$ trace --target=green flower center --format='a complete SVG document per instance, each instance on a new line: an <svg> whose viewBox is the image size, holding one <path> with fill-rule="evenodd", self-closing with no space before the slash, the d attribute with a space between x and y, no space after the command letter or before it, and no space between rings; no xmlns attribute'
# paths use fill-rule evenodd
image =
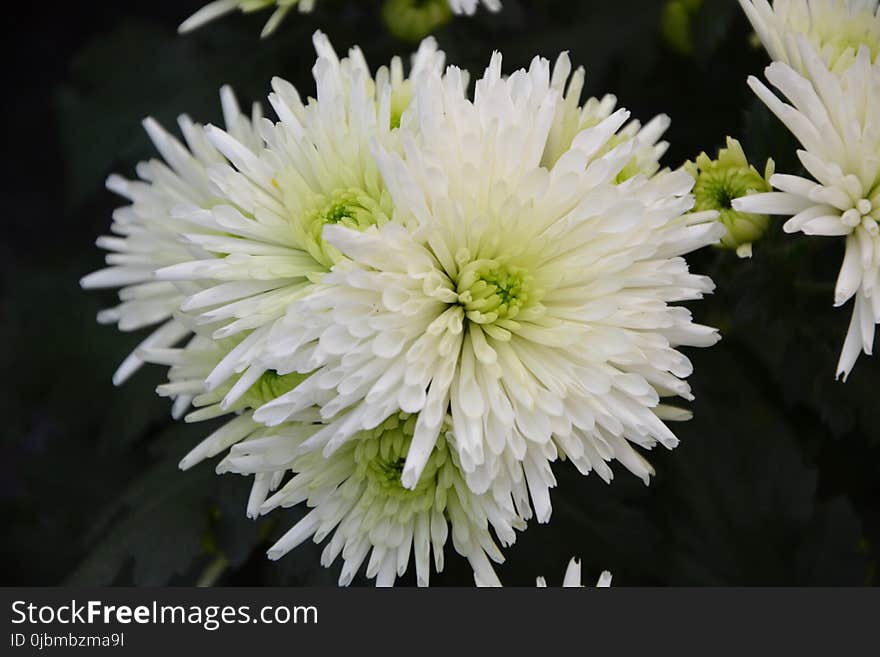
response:
<svg viewBox="0 0 880 657"><path fill-rule="evenodd" d="M410 490L403 487L401 477L418 416L401 413L390 417L376 429L363 432L357 442L354 453L357 475L365 479L372 497L376 495L412 502L427 509L434 503L438 487L447 488L451 483L441 476L448 457L448 448L442 432L415 488Z"/></svg>
<svg viewBox="0 0 880 657"><path fill-rule="evenodd" d="M400 127L401 117L411 103L413 96L412 86L409 80L405 80L400 86L394 89L391 94L390 121L390 127L393 129Z"/></svg>
<svg viewBox="0 0 880 657"><path fill-rule="evenodd" d="M452 13L447 0L385 0L382 9L382 17L390 33L402 40L413 42L418 41L446 23L452 18Z"/></svg>
<svg viewBox="0 0 880 657"><path fill-rule="evenodd" d="M701 171L694 186L695 205L693 211L718 210L719 220L727 229L727 234L722 238L721 245L730 248L736 248L743 244L750 243L758 239L764 232L769 222L769 217L735 211L732 206L732 201L755 191L769 191L769 186L757 171L750 167L710 169Z"/></svg>
<svg viewBox="0 0 880 657"><path fill-rule="evenodd" d="M523 268L490 259L483 259L469 263L461 269L458 277L456 291L467 318L471 321L482 324L489 324L499 320L512 319L534 298L533 277Z"/></svg>
<svg viewBox="0 0 880 657"><path fill-rule="evenodd" d="M314 210L306 218L305 225L312 248L310 250L315 259L329 268L341 258L338 251L323 241L322 232L325 225L338 224L360 231L374 225L382 225L388 221L388 217L381 201L374 198L359 188L338 189L327 196L319 195L313 203Z"/></svg>
<svg viewBox="0 0 880 657"><path fill-rule="evenodd" d="M731 206L734 200L752 193L771 191L768 181L775 169L772 160L768 161L763 176L749 163L738 141L728 136L727 147L719 150L717 159L711 160L706 153L701 153L694 162L688 162L683 166L695 179L693 190L695 202L693 210L697 212L714 210L718 212L720 222L727 228L727 232L721 239L720 246L737 250L740 255L750 253L750 244L761 237L769 224L769 217L765 215L738 212Z"/></svg>
<svg viewBox="0 0 880 657"><path fill-rule="evenodd" d="M342 224L355 229L362 230L376 223L375 216L380 210L379 205L366 194L356 189L335 190L329 197L322 197L325 203L316 210L311 218L310 223L315 234L319 236L324 224Z"/></svg>
<svg viewBox="0 0 880 657"><path fill-rule="evenodd" d="M757 190L763 191L768 188L766 181L754 170L749 167L710 169L701 171L694 186L695 210L699 211L710 210L730 210L732 206L732 200L744 196L749 192Z"/></svg>
<svg viewBox="0 0 880 657"><path fill-rule="evenodd" d="M865 17L859 16L840 25L832 26L830 33L818 36L819 46L830 50L832 68L839 64L846 68L852 62L848 56L844 62L841 58L847 53L853 55L857 54L861 46L867 46L870 52L872 62L875 61L880 51L880 28L876 27L876 20L872 17Z"/></svg>
<svg viewBox="0 0 880 657"><path fill-rule="evenodd" d="M309 376L308 374L293 373L282 375L273 370L269 370L262 375L248 390L240 399L248 408L257 408L285 394L297 386Z"/></svg>

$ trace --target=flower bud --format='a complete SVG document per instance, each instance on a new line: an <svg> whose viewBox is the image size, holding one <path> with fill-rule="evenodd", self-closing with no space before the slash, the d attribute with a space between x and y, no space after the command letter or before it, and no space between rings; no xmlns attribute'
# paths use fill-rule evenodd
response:
<svg viewBox="0 0 880 657"><path fill-rule="evenodd" d="M392 35L404 41L417 42L437 29L448 23L452 16L452 12L447 0L385 0L382 9L382 16L385 26Z"/></svg>
<svg viewBox="0 0 880 657"><path fill-rule="evenodd" d="M737 198L759 192L767 192L771 190L769 179L774 174L774 161L768 158L763 176L748 162L740 144L735 138L727 137L727 147L719 150L717 158L713 160L704 152L697 157L695 162L686 162L684 167L696 180L693 190L695 199L694 212L716 210L719 214L719 221L728 229L718 245L722 248L735 249L739 257L751 257L751 244L763 235L769 222L768 215L739 212L732 207L732 201Z"/></svg>

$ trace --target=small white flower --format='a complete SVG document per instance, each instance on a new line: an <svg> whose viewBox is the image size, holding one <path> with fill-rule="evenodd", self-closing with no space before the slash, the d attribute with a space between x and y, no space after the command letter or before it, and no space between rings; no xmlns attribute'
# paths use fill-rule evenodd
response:
<svg viewBox="0 0 880 657"><path fill-rule="evenodd" d="M305 503L312 509L269 550L269 558L278 559L311 537L318 544L331 535L320 561L327 568L341 555L344 563L338 584L347 586L369 556L365 573L380 586L389 586L407 571L412 556L419 586L429 585L431 554L436 572L444 568L444 547L450 534L455 550L470 561L476 579L500 585L489 560L504 562L491 532L506 546L515 540L515 529L525 528L506 491L475 495L464 482L456 455L442 435L435 443L415 486L404 488L400 476L418 419L403 413L390 416L372 430L362 432L327 458L315 450L299 456L299 448L321 428L316 424L292 423L278 426L272 435L253 438L235 445L217 470L265 476L275 486L279 474L289 469L294 476L259 508L262 512Z"/></svg>
<svg viewBox="0 0 880 657"><path fill-rule="evenodd" d="M780 191L754 195L735 200L732 205L738 211L792 216L784 225L785 232L802 232L807 235L840 236L846 238L846 249L835 292L834 306L840 306L855 296L852 319L839 361L837 375L846 379L861 351L871 355L876 323L880 322L880 298L878 280L880 269L880 240L878 226L880 213L880 60L872 63L869 48L862 47L851 66L843 73L833 74L803 37L799 41L801 57L809 75L806 79L784 63L773 63L766 70L766 77L793 105L786 104L756 78L749 78L749 85L800 142L804 149L797 151L800 161L813 179L777 174L769 182Z"/></svg>
<svg viewBox="0 0 880 657"><path fill-rule="evenodd" d="M302 13L311 12L314 8L316 0L215 0L200 9L181 24L177 30L181 33L188 33L218 18L237 10L247 13L261 10L275 6L275 10L261 32L262 37L270 36L277 28L290 11L295 7ZM473 15L480 4L484 5L488 10L495 12L500 10L502 6L500 0L449 0L449 5L453 13L458 14Z"/></svg>
<svg viewBox="0 0 880 657"><path fill-rule="evenodd" d="M541 164L561 93L551 86L550 63L537 57L530 68L503 79L497 53L469 101L462 72L452 66L444 77L434 73L424 76L410 110L414 131L404 133L402 155L373 141L375 154L402 223L394 222L360 231L332 224L324 227L324 239L344 256L310 296L295 303L267 339L265 366L280 372L315 372L298 388L257 410L254 418L269 425L298 420L317 404L327 425L302 444L328 456L397 412L419 413L401 479L405 488L415 487L447 421L453 429L449 437L470 489L479 494L506 479L519 501L527 484L538 521L550 518L549 488L556 484L549 464L560 456L570 459L584 475L595 469L606 482L613 476L607 462L616 459L647 483L653 469L631 445L674 447L678 441L662 420L686 418L687 414L659 403L663 396L692 397L685 380L692 368L677 346L708 346L718 341L716 330L693 323L689 310L670 304L698 298L714 289L710 279L689 273L683 254L717 241L724 232L714 213L690 214L693 178L683 171L635 176L618 185L617 177L642 144L632 137L609 150L605 147L629 118L623 109L578 134L549 170Z"/></svg>
<svg viewBox="0 0 880 657"><path fill-rule="evenodd" d="M843 71L853 63L861 46L866 46L875 60L880 52L880 2L876 0L774 0L772 7L767 0L738 0L772 60L784 62L805 76L808 70L797 42L799 34L808 39L819 56L830 69L836 72Z"/></svg>

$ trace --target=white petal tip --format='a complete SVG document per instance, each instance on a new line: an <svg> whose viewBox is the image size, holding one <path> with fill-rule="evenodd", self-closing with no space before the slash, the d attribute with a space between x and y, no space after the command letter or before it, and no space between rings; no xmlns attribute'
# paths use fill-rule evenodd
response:
<svg viewBox="0 0 880 657"><path fill-rule="evenodd" d="M179 462L178 467L182 471L187 471L199 462L201 460L189 455L188 455Z"/></svg>
<svg viewBox="0 0 880 657"><path fill-rule="evenodd" d="M751 259L753 255L752 244L750 243L739 245L736 250L736 254L739 258L744 259Z"/></svg>

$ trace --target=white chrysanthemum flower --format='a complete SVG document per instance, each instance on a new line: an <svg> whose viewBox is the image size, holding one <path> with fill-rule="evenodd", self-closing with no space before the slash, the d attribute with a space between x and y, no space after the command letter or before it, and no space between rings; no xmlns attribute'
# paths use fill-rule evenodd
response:
<svg viewBox="0 0 880 657"><path fill-rule="evenodd" d="M325 221L356 228L387 221L391 204L367 145L370 138L389 141L413 92L398 58L372 78L358 49L341 62L323 35L315 34L317 98L304 107L292 87L277 79L272 102L282 119L276 126L261 118L258 105L251 120L242 116L228 87L221 94L228 132L196 125L183 116L180 123L188 149L149 118L144 125L165 160L139 164L140 181L132 182L113 176L108 186L131 199L132 205L114 212L113 237L100 238L99 245L113 252L107 256L108 268L83 278L83 287L122 287L120 305L98 315L101 322L117 322L122 330L133 330L158 322L162 323L122 364L113 379L118 385L145 361L170 366L169 379L157 392L174 400L173 415L180 418L191 406L196 407L185 418L189 423L235 412L236 416L210 435L180 462L184 470L240 441L268 433L252 419L253 409L289 391L303 376L247 369L271 323L283 314L288 302L311 286L310 278L324 273L339 255L320 238ZM429 38L413 59L413 76L426 67L442 68L443 55ZM261 474L256 477L248 513L254 517L276 478ZM183 348L172 348L194 332L198 334Z"/></svg>
<svg viewBox="0 0 880 657"><path fill-rule="evenodd" d="M552 167L564 153L568 151L576 136L586 129L596 126L613 114L617 104L617 98L609 93L601 99L590 97L583 106L579 105L585 81L585 69L579 66L571 76L571 63L566 52L558 58L552 74L551 87L565 96L557 105L556 113L548 137L542 160L543 166ZM617 175L617 181L621 182L640 173L650 177L660 170L659 162L670 144L660 139L670 125L669 117L661 114L655 117L643 127L638 120L633 119L606 142L602 154L629 140L636 140L638 145L633 151L632 158Z"/></svg>
<svg viewBox="0 0 880 657"><path fill-rule="evenodd" d="M389 221L393 208L368 145L372 138L394 149L401 115L413 92L399 59L380 69L373 80L360 51L353 48L348 59L339 60L325 36L317 32L314 39L318 57L314 70L318 97L304 105L291 85L275 78L270 101L281 119L276 125L266 119L257 122L258 139L249 131L223 131L210 125L198 135L206 142L198 145L210 164L202 166L164 132L156 142L179 175L153 176L136 190L146 197L135 209L135 233L131 238L104 243L114 251L112 264L137 260L136 282L149 281L148 290L162 290L165 316L179 308L193 317L196 325L211 326L214 339L247 334L206 378L211 390L243 371L232 396L243 393L263 374L263 369L249 369L274 321L281 317L290 302L306 293L314 281L333 264L339 253L324 244L320 228L328 222L359 229ZM442 67L443 56L432 39L425 40L413 60L413 77L425 70ZM167 347L190 333L175 320L143 347ZM85 286L127 284L129 272L112 270L83 280Z"/></svg>
<svg viewBox="0 0 880 657"><path fill-rule="evenodd" d="M572 558L567 567L563 580L562 587L570 587L579 588L583 587L581 573L581 562L576 558ZM601 588L610 587L612 580L612 574L606 570L601 573L595 587ZM538 577L536 583L537 587L547 587L546 580L542 577Z"/></svg>
<svg viewBox="0 0 880 657"><path fill-rule="evenodd" d="M527 483L539 522L550 517L549 488L555 484L549 463L563 455L585 474L595 469L606 482L613 476L607 461L616 460L647 482L653 469L631 445L674 447L678 441L662 420L687 418L687 414L659 403L662 396L692 397L685 379L693 368L678 346L708 346L718 341L716 330L693 323L689 310L670 304L699 298L714 288L710 279L689 273L683 254L717 241L724 232L714 213L690 214L693 179L684 171L615 181L641 144L629 138L607 152L606 145L629 118L623 109L578 134L550 170L540 165L561 96L551 85L550 63L537 57L530 68L503 79L498 53L476 86L474 101L466 99L462 73L452 66L445 76L426 75L410 108L414 134L404 133L402 156L374 141L375 154L402 221L358 232L336 224L324 227L324 239L344 255L311 296L295 303L268 339L267 366L280 372L315 372L298 388L257 410L254 418L269 425L297 420L317 403L327 425L302 444L328 456L397 412L419 413L402 477L404 487L415 487L447 423L453 428L447 441L456 451L470 489L480 494L500 479L510 479L512 489Z"/></svg>
<svg viewBox="0 0 880 657"><path fill-rule="evenodd" d="M332 532L321 561L328 568L341 553L344 562L339 583L347 586L370 554L366 575L377 578L378 585L389 585L406 571L413 552L418 585L429 584L431 553L437 573L444 569L444 547L451 529L454 550L469 559L476 575L493 584L499 582L488 559L501 563L505 560L492 535L493 531L504 547L515 542L515 529L526 528L503 481L490 494L474 495L465 484L455 457L441 437L415 490L404 489L400 482L400 470L411 439L416 419L400 413L326 459L317 452L299 456L297 448L320 428L317 409L313 409L312 421L266 427L253 420L253 409L289 391L306 377L299 374L278 375L267 371L228 409L218 404L233 382L209 392L203 380L236 344L236 337L218 341L197 334L185 347L173 349L143 349L138 352L146 361L169 366L169 382L157 388L160 396L189 396L195 409L185 417L188 422L207 420L234 411L235 417L213 432L181 460L180 468L187 469L230 448L230 453L217 467L218 473L232 472L254 476L246 514L253 519L280 506L292 506L304 501L314 509L270 549L269 558L278 559L310 537L319 543ZM267 502L268 496L279 488L289 470L294 477Z"/></svg>
<svg viewBox="0 0 880 657"><path fill-rule="evenodd" d="M410 552L414 550L417 580L420 585L428 585L431 551L437 572L444 568L444 547L451 527L455 551L468 558L476 574L490 582L498 582L488 558L500 563L504 560L489 527L505 547L515 542L514 530L526 527L503 480L498 482L491 494L475 495L465 485L454 455L440 438L415 491L402 488L399 473L411 439L415 417L395 415L327 459L315 452L301 456L297 448L320 428L317 407L303 421L268 428L253 420L253 409L284 394L304 379L306 375L265 372L230 408L218 403L234 384L233 380L209 392L204 379L240 340L236 337L216 340L196 334L184 348L142 349L137 353L148 362L169 366L168 383L159 386L158 394L174 398L186 396L195 408L185 419L192 423L235 412L235 417L210 434L183 458L179 466L184 470L230 449L229 455L217 466L218 473L232 472L254 476L246 514L252 519L279 506L292 506L304 500L315 508L268 552L276 560L312 535L318 543L331 531L335 532L322 557L322 564L329 567L341 552L344 563L339 584L348 585L372 549L366 576L377 577L378 584L390 584L407 570ZM279 488L289 470L295 477L267 502L267 497Z"/></svg>
<svg viewBox="0 0 880 657"><path fill-rule="evenodd" d="M417 418L401 412L386 419L371 430L361 432L327 458L314 450L298 456L299 448L322 427L314 424L290 423L274 428L274 434L255 438L236 444L217 470L253 474L277 484L278 475L289 469L294 476L260 508L263 512L304 503L313 508L268 551L271 559L278 559L311 537L317 544L332 534L322 554L321 563L328 568L341 554L343 563L339 584L347 586L369 556L365 573L380 586L389 586L407 571L412 556L419 586L429 584L431 554L436 572L444 568L444 547L450 532L455 550L468 559L478 579L494 584L500 583L489 561L504 562L491 532L506 546L515 541L515 529L524 529L524 523L515 511L509 494L474 494L466 485L454 450L450 448L446 437L440 436L430 450L416 485L404 489L400 476L417 424ZM449 426L443 432L449 437Z"/></svg>
<svg viewBox="0 0 880 657"><path fill-rule="evenodd" d="M880 178L880 61L871 62L871 52L865 47L860 49L855 62L843 74L833 74L823 63L804 38L799 43L809 79L804 78L786 64L773 62L766 70L766 77L793 105L786 104L756 78L751 77L748 82L756 93L797 138L805 150L798 150L799 159L813 179L779 174L770 177L770 183L779 191L745 197L734 201L732 206L739 211L792 216L784 225L784 231L816 235L846 237L846 249L835 292L834 306L840 306L855 296L854 312L838 365L837 375L846 379L861 351L871 355L876 324L880 319Z"/></svg>
<svg viewBox="0 0 880 657"><path fill-rule="evenodd" d="M880 2L876 0L775 0L772 5L766 0L738 0L772 60L784 62L805 75L809 72L797 42L799 34L807 38L825 64L835 72L841 72L853 63L861 46L867 46L875 60L880 52Z"/></svg>
<svg viewBox="0 0 880 657"><path fill-rule="evenodd" d="M307 13L313 11L316 0L215 0L200 9L181 24L177 30L181 33L188 33L218 18L237 10L247 13L266 9L274 6L275 10L261 32L261 37L266 37L272 34L291 10L295 7L302 13ZM481 4L491 11L495 12L501 9L501 0L448 0L453 13L458 14L473 15Z"/></svg>
<svg viewBox="0 0 880 657"><path fill-rule="evenodd" d="M209 169L224 162L223 156L210 142L203 128L184 115L178 121L186 143L185 147L151 118L144 120L144 127L164 161L154 160L140 163L136 169L140 180L130 181L114 174L107 181L107 188L131 200L131 205L116 210L113 215L112 236L99 237L97 245L111 252L105 257L108 267L83 278L81 283L84 288L120 288L120 304L99 314L99 323L116 323L121 331L131 331L157 324L161 325L139 346L161 348L175 344L189 334L190 330L174 316L187 294L199 290L197 285L179 285L155 279L156 270L193 259L200 252L182 241L179 234L204 232L201 226L182 220L174 211L182 204L206 210L221 202L216 189L210 181ZM260 120L260 108L256 105L251 119L242 115L230 88L221 89L221 99L227 130L247 150L258 150L261 144L253 125ZM135 352L124 361L114 375L114 383L120 384L142 365L143 361ZM181 397L180 407L184 410L189 402Z"/></svg>

